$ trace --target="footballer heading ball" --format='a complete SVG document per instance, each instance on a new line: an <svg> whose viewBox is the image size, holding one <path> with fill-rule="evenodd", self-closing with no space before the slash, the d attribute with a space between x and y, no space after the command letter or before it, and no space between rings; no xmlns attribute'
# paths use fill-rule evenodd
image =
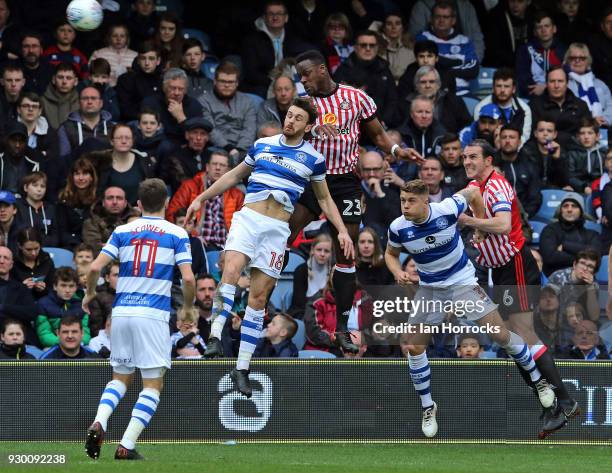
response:
<svg viewBox="0 0 612 473"><path fill-rule="evenodd" d="M82 31L92 31L99 27L103 19L103 11L101 5L95 0L72 0L68 6L66 12L68 22L77 30Z"/></svg>

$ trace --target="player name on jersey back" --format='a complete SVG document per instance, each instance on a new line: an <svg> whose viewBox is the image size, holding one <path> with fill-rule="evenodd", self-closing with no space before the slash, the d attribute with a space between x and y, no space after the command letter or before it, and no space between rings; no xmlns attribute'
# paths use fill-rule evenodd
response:
<svg viewBox="0 0 612 473"><path fill-rule="evenodd" d="M174 273L175 265L191 264L192 259L189 238L185 230L161 218L153 217L142 217L127 224L117 227L104 247L102 251L120 262L119 274L112 316L133 316L168 321L171 307L171 289Z"/></svg>

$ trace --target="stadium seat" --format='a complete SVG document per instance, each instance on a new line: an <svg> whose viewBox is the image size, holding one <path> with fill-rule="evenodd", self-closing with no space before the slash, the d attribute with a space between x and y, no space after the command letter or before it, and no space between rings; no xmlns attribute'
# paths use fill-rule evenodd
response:
<svg viewBox="0 0 612 473"><path fill-rule="evenodd" d="M264 100L262 97L256 94L248 93L243 94L245 95L251 99L256 109L258 109L260 105Z"/></svg>
<svg viewBox="0 0 612 473"><path fill-rule="evenodd" d="M603 324L599 331L599 333L603 343L609 351L612 349L612 321L608 321Z"/></svg>
<svg viewBox="0 0 612 473"><path fill-rule="evenodd" d="M201 71L205 76L211 80L214 80L215 72L219 64L219 60L213 56L208 55L204 61L201 66Z"/></svg>
<svg viewBox="0 0 612 473"><path fill-rule="evenodd" d="M275 288L274 289L270 298L270 301L276 309L281 311L285 311L290 307L287 303L287 299L286 294L292 292L293 286L293 281L290 277L290 279L279 279ZM291 299L289 297L289 305Z"/></svg>
<svg viewBox="0 0 612 473"><path fill-rule="evenodd" d="M602 228L601 224L589 220L585 220L584 227L587 229L595 231L600 234L602 233Z"/></svg>
<svg viewBox="0 0 612 473"><path fill-rule="evenodd" d="M52 247L44 247L43 250L48 253L51 257L56 268L63 267L67 266L75 269L76 267L73 260L73 252L62 248Z"/></svg>
<svg viewBox="0 0 612 473"><path fill-rule="evenodd" d="M547 224L548 223L534 220L530 220L529 223L533 231L532 240L532 245L535 246L539 246L540 239L541 233L544 228Z"/></svg>
<svg viewBox="0 0 612 473"><path fill-rule="evenodd" d="M585 213L594 217L596 216L593 210L592 204L593 198L592 194L589 194L585 196Z"/></svg>
<svg viewBox="0 0 612 473"><path fill-rule="evenodd" d="M596 275L596 280L601 284L608 284L608 273L609 257L610 256L606 255L602 257L600 267Z"/></svg>
<svg viewBox="0 0 612 473"><path fill-rule="evenodd" d="M608 148L608 129L606 128L601 128L600 131L600 146L603 148Z"/></svg>
<svg viewBox="0 0 612 473"><path fill-rule="evenodd" d="M43 350L42 350L35 346L31 345L26 345L26 352L30 354L36 358L38 360L43 353Z"/></svg>
<svg viewBox="0 0 612 473"><path fill-rule="evenodd" d="M495 73L496 69L487 67L480 67L479 74L477 78L470 81L470 91L480 96L484 96L489 94L492 92L493 84L493 77Z"/></svg>
<svg viewBox="0 0 612 473"><path fill-rule="evenodd" d="M306 340L305 335L305 326L303 320L295 319L298 328L296 333L292 339L292 341L296 346L298 350L302 350L304 346Z"/></svg>
<svg viewBox="0 0 612 473"><path fill-rule="evenodd" d="M556 211L567 192L559 189L545 189L541 191L542 199L542 203L540 208L533 219L545 222L548 222L553 219Z"/></svg>
<svg viewBox="0 0 612 473"><path fill-rule="evenodd" d="M192 38L199 40L203 47L206 52L210 52L210 38L208 34L200 30L196 29L186 28L188 29L183 29L183 36L185 39Z"/></svg>
<svg viewBox="0 0 612 473"><path fill-rule="evenodd" d="M208 251L207 250L206 255L208 270L210 273L219 272L219 268L216 265L218 261L220 255L220 251Z"/></svg>
<svg viewBox="0 0 612 473"><path fill-rule="evenodd" d="M289 260L283 272L283 275L287 273L294 273L297 267L304 263L305 263L305 259L297 253L291 252L289 254Z"/></svg>
<svg viewBox="0 0 612 473"><path fill-rule="evenodd" d="M330 359L337 357L332 353L327 352L318 350L300 350L297 357L304 359Z"/></svg>
<svg viewBox="0 0 612 473"><path fill-rule="evenodd" d="M479 102L479 100L475 98L467 96L464 96L460 98L462 98L468 110L469 114L473 117L475 108L476 106Z"/></svg>

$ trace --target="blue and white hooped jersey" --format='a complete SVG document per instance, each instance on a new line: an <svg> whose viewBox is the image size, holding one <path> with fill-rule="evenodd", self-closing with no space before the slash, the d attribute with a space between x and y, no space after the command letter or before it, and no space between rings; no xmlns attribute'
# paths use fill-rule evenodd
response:
<svg viewBox="0 0 612 473"><path fill-rule="evenodd" d="M322 154L316 151L311 144L305 141L296 146L285 145L283 134L273 136L257 140L248 152L243 162L254 169L248 181L245 203L251 203L267 199L271 194L289 213L293 212L295 203L303 192L309 181L321 181L325 179L326 173L325 159Z"/></svg>
<svg viewBox="0 0 612 473"><path fill-rule="evenodd" d="M130 316L148 318L168 322L171 308L171 289L175 265L191 264L192 258L189 238L185 230L159 217L142 217L125 225L117 227L102 250L114 259L119 259L120 267L115 299L112 312L113 316Z"/></svg>
<svg viewBox="0 0 612 473"><path fill-rule="evenodd" d="M429 203L429 216L426 222L419 224L409 221L402 215L391 223L388 234L388 244L396 248L405 248L415 261L421 285L441 286L458 285L471 285L476 284L475 270L466 253L457 225L458 216L467 209L467 203L464 197L458 193L445 199L438 203Z"/></svg>

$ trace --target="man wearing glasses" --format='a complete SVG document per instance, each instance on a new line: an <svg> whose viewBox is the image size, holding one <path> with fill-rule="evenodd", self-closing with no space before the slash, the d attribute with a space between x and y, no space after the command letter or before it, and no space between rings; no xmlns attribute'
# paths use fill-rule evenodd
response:
<svg viewBox="0 0 612 473"><path fill-rule="evenodd" d="M354 52L338 68L334 76L336 82L348 84L366 91L369 96L374 100L377 106L379 118L387 127L393 127L399 124L400 117L397 105L398 101L397 89L394 79L386 61L378 56L379 47L377 34L372 31L364 31L357 34Z"/></svg>

